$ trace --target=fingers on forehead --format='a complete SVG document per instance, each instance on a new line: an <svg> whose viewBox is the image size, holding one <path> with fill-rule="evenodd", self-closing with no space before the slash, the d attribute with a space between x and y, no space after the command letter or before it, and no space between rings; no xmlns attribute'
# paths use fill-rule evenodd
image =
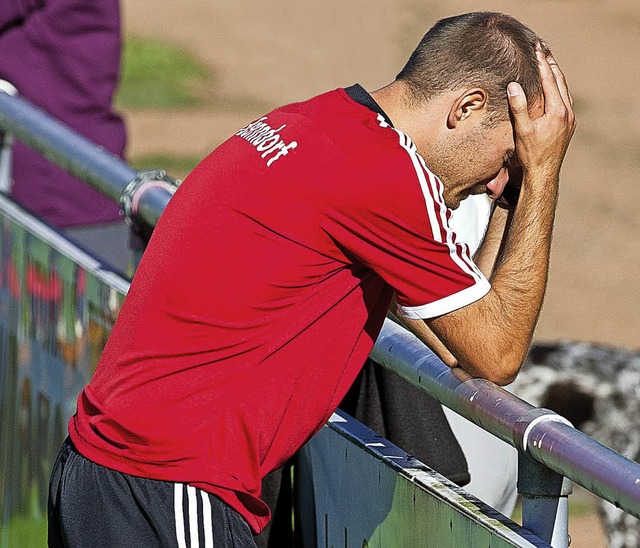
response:
<svg viewBox="0 0 640 548"><path fill-rule="evenodd" d="M557 63L551 54L547 58L548 63L555 78L557 87L565 106L571 106L573 103L573 99L569 91L565 76Z"/></svg>
<svg viewBox="0 0 640 548"><path fill-rule="evenodd" d="M548 46L543 40L539 40L536 45L536 51L540 51L546 56L547 56L551 55L551 51Z"/></svg>
<svg viewBox="0 0 640 548"><path fill-rule="evenodd" d="M545 102L545 111L550 107L559 106L564 104L561 94L560 85L566 89L566 85L564 82L564 77L559 69L558 65L553 61L550 62L549 57L539 50L537 54L539 63L539 67Z"/></svg>

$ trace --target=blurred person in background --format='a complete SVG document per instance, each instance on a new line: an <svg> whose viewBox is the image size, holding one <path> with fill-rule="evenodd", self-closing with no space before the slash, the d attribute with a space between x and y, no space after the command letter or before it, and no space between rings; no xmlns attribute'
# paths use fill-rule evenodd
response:
<svg viewBox="0 0 640 548"><path fill-rule="evenodd" d="M118 0L1 0L0 5L0 78L11 83L21 96L108 151L122 157L127 142L123 119L113 110L112 104L119 77L121 46L121 24ZM21 205L68 236L98 258L122 273L129 273L131 263L129 245L129 230L119 214L119 205L67 173L21 142L14 141L11 179L9 193Z"/></svg>

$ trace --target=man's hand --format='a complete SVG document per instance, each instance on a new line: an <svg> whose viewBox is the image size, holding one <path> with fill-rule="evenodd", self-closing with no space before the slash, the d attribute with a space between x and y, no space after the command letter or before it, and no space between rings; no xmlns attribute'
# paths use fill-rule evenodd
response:
<svg viewBox="0 0 640 548"><path fill-rule="evenodd" d="M536 52L538 59L544 98L539 107L543 115L532 119L528 106L526 97L520 85L515 82L510 83L507 88L509 105L513 118L515 134L515 149L523 171L523 185L531 185L558 179L561 165L571 138L575 130L575 118L572 107L573 102L563 73L550 52L545 54L540 45Z"/></svg>

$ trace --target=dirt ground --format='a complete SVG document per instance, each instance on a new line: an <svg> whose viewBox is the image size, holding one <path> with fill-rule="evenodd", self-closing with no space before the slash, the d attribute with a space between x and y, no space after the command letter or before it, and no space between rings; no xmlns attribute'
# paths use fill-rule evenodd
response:
<svg viewBox="0 0 640 548"><path fill-rule="evenodd" d="M640 227L640 218L636 210L640 195L640 111L634 101L640 84L637 60L640 56L640 4L635 0L491 0L479 1L342 0L275 2L216 0L182 0L178 1L122 0L124 31L148 38L163 39L185 46L216 73L215 84L210 91L212 102L203 110L184 113L124 112L129 126L130 156L159 152L202 155L271 106L306 98L329 89L358 82L370 90L390 82L427 28L440 17L481 9L507 12L521 19L548 41L567 76L574 100L579 125L564 165L548 293L536 334L537 340L583 340L633 348L639 348L640 302L640 242L635 239ZM585 540L573 546L599 546ZM585 536L597 540L597 532Z"/></svg>
<svg viewBox="0 0 640 548"><path fill-rule="evenodd" d="M529 25L549 42L569 81L578 117L578 128L565 162L548 292L536 334L537 340L585 340L635 348L639 347L640 303L640 242L634 237L640 227L636 209L640 193L640 112L635 103L635 93L640 87L640 72L636 63L640 53L640 3L634 0L538 0L433 1L399 0L375 3L370 0L273 2L217 0L182 0L178 3L122 0L124 31L151 38L161 38L186 46L215 71L215 87L211 90L212 104L202 112L179 113L127 112L131 155L161 151L202 155L270 106L305 98L332 88L358 82L371 89L382 86L394 76L426 29L439 17L476 9L507 11Z"/></svg>

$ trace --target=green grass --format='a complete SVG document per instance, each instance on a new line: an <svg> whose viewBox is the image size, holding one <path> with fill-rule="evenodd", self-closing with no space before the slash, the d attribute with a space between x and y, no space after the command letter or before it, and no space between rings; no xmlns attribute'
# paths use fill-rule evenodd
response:
<svg viewBox="0 0 640 548"><path fill-rule="evenodd" d="M2 524L0 520L0 546L6 546L9 548L35 548L46 546L48 525L46 514L46 507L40 508L38 493L36 486L32 485L30 491L30 509L27 514L17 514L11 517L8 523ZM0 500L0 510L3 510L2 504Z"/></svg>
<svg viewBox="0 0 640 548"><path fill-rule="evenodd" d="M46 518L38 519L27 516L16 516L11 519L7 531L0 531L0 542L7 542L7 546L11 548L15 547L25 548L46 546L47 532L48 525Z"/></svg>
<svg viewBox="0 0 640 548"><path fill-rule="evenodd" d="M191 155L180 155L157 153L136 157L130 160L131 165L138 170L160 169L164 170L173 177L184 179L201 160L203 156Z"/></svg>
<svg viewBox="0 0 640 548"><path fill-rule="evenodd" d="M203 94L199 92L212 77L207 68L186 50L177 46L155 40L143 39L133 36L129 36L124 39L120 86L116 98L116 106L127 108L147 108L160 109L191 108L200 106L204 103Z"/></svg>

